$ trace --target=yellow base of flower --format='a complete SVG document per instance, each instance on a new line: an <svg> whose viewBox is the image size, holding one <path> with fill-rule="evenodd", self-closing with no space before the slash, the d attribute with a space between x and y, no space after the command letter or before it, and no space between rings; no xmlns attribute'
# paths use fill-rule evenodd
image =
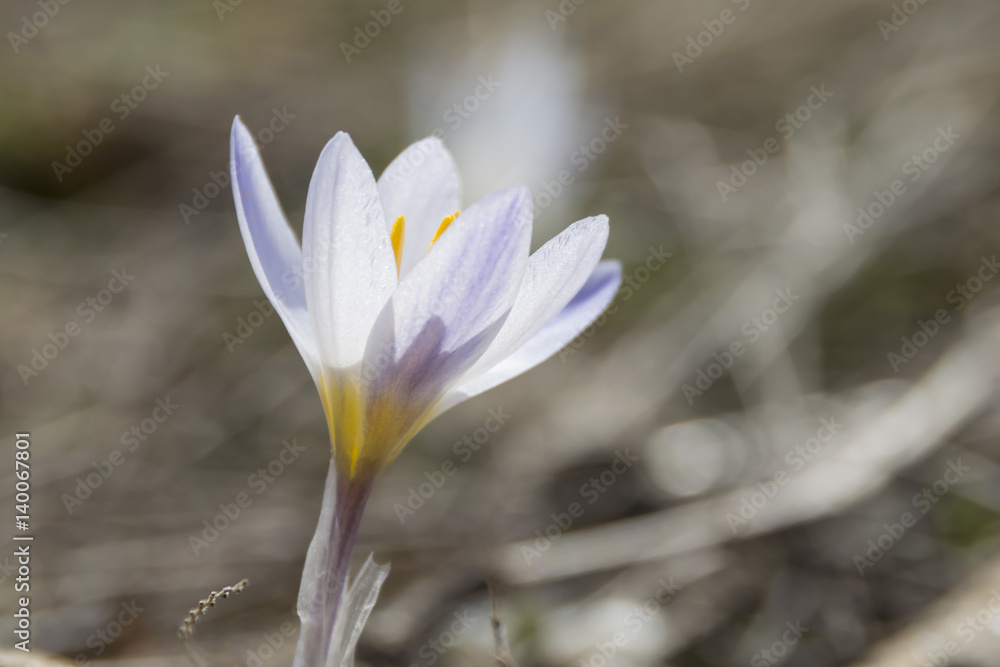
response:
<svg viewBox="0 0 1000 667"><path fill-rule="evenodd" d="M417 407L403 397L399 401L392 393L380 395L366 405L356 380L328 374L321 382L320 392L331 437L331 444L338 472L342 478L352 481L371 481L396 457L406 444L429 420L434 405Z"/></svg>

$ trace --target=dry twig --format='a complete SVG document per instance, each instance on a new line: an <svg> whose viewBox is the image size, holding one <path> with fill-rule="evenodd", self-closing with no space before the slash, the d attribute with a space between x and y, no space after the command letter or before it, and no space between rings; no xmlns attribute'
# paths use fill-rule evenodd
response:
<svg viewBox="0 0 1000 667"><path fill-rule="evenodd" d="M179 628L178 635L183 642L187 641L193 633L197 619L206 614L208 609L215 606L218 600L227 598L232 594L240 593L248 584L249 580L245 578L232 586L227 586L223 588L218 592L214 591L205 599L200 601L196 607L191 609L188 615Z"/></svg>
<svg viewBox="0 0 1000 667"><path fill-rule="evenodd" d="M499 600L493 583L488 583L491 602L491 624L495 644L494 657L497 663L501 667L517 667L517 663L510 654L509 644L506 629L503 623Z"/></svg>

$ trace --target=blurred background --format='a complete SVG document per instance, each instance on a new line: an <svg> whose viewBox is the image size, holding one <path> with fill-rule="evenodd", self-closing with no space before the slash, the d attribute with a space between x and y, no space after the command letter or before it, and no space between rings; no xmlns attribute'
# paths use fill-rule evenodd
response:
<svg viewBox="0 0 1000 667"><path fill-rule="evenodd" d="M289 665L298 631L293 608L305 552L317 519L330 446L318 396L287 334L264 300L246 257L227 184L229 127L238 113L255 134L286 212L299 232L310 173L327 138L347 130L378 174L409 142L437 133L457 157L468 201L513 183L530 185L536 203L535 246L583 216L605 212L612 220L607 256L623 261L625 284L605 316L545 365L444 415L421 433L381 478L367 512L356 557L392 563L392 571L358 647L359 665L496 665L491 605L496 603L512 666L997 665L1000 646L1000 298L1000 227L1000 6L988 0L627 0L284 2L245 0L114 1L6 0L0 8L0 308L3 515L14 515L14 433L30 432L33 653L13 652L14 541L0 549L2 664ZM250 585L199 620L187 656L175 631L197 601L246 577Z"/></svg>

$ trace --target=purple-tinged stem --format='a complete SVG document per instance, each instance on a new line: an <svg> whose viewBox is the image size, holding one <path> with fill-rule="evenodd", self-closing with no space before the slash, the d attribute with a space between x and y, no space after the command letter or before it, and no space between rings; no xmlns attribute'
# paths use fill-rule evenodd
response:
<svg viewBox="0 0 1000 667"><path fill-rule="evenodd" d="M375 480L361 479L350 480L339 478L333 461L330 462L321 511L316 532L307 553L297 605L302 628L294 662L294 667L340 667L327 664L338 647L333 645L335 626L347 585L351 557L364 509Z"/></svg>

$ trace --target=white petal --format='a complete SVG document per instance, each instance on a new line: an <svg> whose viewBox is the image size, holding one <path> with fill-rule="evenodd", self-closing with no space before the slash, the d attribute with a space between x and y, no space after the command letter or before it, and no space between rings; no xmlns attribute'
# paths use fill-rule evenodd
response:
<svg viewBox="0 0 1000 667"><path fill-rule="evenodd" d="M253 270L264 292L280 317L314 378L318 376L319 363L317 347L308 314L302 278L302 252L294 233L283 213L251 135L237 116L233 124L231 138L231 181L239 225Z"/></svg>
<svg viewBox="0 0 1000 667"><path fill-rule="evenodd" d="M608 217L601 215L576 222L536 251L529 259L519 293L509 316L496 338L482 357L468 373L468 380L486 371L520 347L563 309L580 291L598 264L608 241Z"/></svg>
<svg viewBox="0 0 1000 667"><path fill-rule="evenodd" d="M366 351L363 373L373 393L403 399L417 410L435 400L472 365L487 348L501 327L515 300L528 258L532 216L530 195L525 188L510 188L482 199L457 218L410 274L404 278L379 318Z"/></svg>
<svg viewBox="0 0 1000 667"><path fill-rule="evenodd" d="M306 295L310 315L323 363L330 369L344 368L360 363L371 328L397 283L396 265L375 180L369 167L347 134L341 132L331 139L322 152L311 181L307 199L303 237L303 255Z"/></svg>
<svg viewBox="0 0 1000 667"><path fill-rule="evenodd" d="M621 284L621 267L617 262L608 261L600 263L589 280L562 312L547 323L528 341L509 356L484 373L450 391L435 409L435 416L466 400L513 378L545 361L573 340L607 308Z"/></svg>
<svg viewBox="0 0 1000 667"><path fill-rule="evenodd" d="M378 187L390 230L398 216L405 215L406 227L400 275L406 275L419 260L423 258L434 234L445 217L452 215L461 208L461 183L453 158L439 139L431 137L411 145L388 166L378 181Z"/></svg>

